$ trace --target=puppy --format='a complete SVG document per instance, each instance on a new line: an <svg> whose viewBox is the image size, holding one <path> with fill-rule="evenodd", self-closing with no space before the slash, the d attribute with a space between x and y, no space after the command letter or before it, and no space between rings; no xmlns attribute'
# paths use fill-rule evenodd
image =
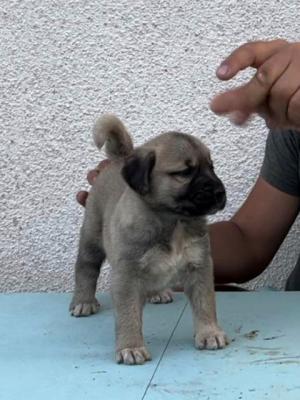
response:
<svg viewBox="0 0 300 400"><path fill-rule="evenodd" d="M212 349L223 348L227 343L226 335L217 325L212 261L210 251L210 245L205 216L217 212L225 207L226 197L224 186L215 173L208 149L201 141L192 136L178 132L168 132L160 135L135 149L128 133L122 122L113 115L105 115L96 122L94 129L94 140L99 149L105 144L107 156L115 161L98 176L87 200L84 220L81 232L78 256L75 269L75 291L70 307L71 314L77 317L90 315L98 311L99 305L95 297L96 285L102 263L106 257L112 268L112 277L111 288L116 320L116 359L118 363L130 364L142 364L152 358L145 346L142 331L142 313L145 299L181 281L193 311L195 346L199 349Z"/></svg>

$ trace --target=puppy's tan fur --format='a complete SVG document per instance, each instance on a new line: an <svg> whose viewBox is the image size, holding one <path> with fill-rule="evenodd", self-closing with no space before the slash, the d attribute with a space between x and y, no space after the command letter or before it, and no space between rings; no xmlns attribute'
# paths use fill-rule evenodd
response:
<svg viewBox="0 0 300 400"><path fill-rule="evenodd" d="M87 199L84 222L81 231L79 251L75 271L75 291L70 307L73 316L83 316L98 312L99 305L95 297L96 285L102 263L106 257L112 267L112 296L115 310L116 324L116 358L118 363L133 364L141 364L151 358L145 346L142 331L142 311L147 296L154 295L177 283L181 282L190 301L194 316L195 344L197 348L219 349L226 345L226 336L218 326L216 317L212 262L205 215L223 208L225 204L225 191L221 182L214 172L208 149L195 137L176 132L166 132L134 150L131 139L122 122L112 115L106 115L97 121L94 131L94 140L100 149L105 142L107 155L115 161L99 175Z"/></svg>

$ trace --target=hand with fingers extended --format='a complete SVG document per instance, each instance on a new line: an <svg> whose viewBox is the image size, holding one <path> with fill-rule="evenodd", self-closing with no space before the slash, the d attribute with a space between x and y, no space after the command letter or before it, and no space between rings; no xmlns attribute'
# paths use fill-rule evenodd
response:
<svg viewBox="0 0 300 400"><path fill-rule="evenodd" d="M109 160L102 160L94 170L89 171L87 175L87 179L89 184L92 185L99 174L104 169L109 165L111 161ZM88 195L88 192L86 191L79 191L76 196L77 201L80 205L85 206Z"/></svg>
<svg viewBox="0 0 300 400"><path fill-rule="evenodd" d="M220 66L217 71L218 78L222 80L228 80L234 77L238 72L247 68L252 67L256 69L256 73L254 77L244 85L224 92L214 97L211 104L212 111L219 115L229 115L232 122L238 125L242 125L254 114L258 114L263 117L268 127L273 129L277 128L284 129L300 129L300 42L296 43L290 43L284 40L267 41L251 42L243 45L234 51Z"/></svg>

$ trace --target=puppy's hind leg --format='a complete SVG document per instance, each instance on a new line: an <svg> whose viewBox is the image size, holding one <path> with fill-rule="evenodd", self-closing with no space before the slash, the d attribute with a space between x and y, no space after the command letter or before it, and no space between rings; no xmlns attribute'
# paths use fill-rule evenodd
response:
<svg viewBox="0 0 300 400"><path fill-rule="evenodd" d="M90 225L89 225L86 220L81 230L81 234L78 255L75 268L75 291L69 308L72 315L76 317L83 316L87 316L98 312L100 306L95 296L97 283L97 280L99 276L101 266L105 258L105 254L102 246L101 235L99 231L97 235L94 230L92 230Z"/></svg>

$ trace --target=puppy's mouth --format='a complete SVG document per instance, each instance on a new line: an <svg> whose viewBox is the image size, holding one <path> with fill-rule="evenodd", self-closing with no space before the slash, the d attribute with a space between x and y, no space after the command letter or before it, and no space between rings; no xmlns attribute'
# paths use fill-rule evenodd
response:
<svg viewBox="0 0 300 400"><path fill-rule="evenodd" d="M202 216L215 214L217 212L223 210L226 204L226 192L222 182L218 179L217 181L213 181L206 185L200 184L202 185L198 185L190 186L187 191L176 199L176 203L175 212L179 213L186 216Z"/></svg>
<svg viewBox="0 0 300 400"><path fill-rule="evenodd" d="M198 216L213 215L219 211L223 210L226 204L226 194L222 198L214 199L216 198L210 199L204 199L201 201L193 202L189 200L187 201L183 201L175 207L175 212L187 216Z"/></svg>

